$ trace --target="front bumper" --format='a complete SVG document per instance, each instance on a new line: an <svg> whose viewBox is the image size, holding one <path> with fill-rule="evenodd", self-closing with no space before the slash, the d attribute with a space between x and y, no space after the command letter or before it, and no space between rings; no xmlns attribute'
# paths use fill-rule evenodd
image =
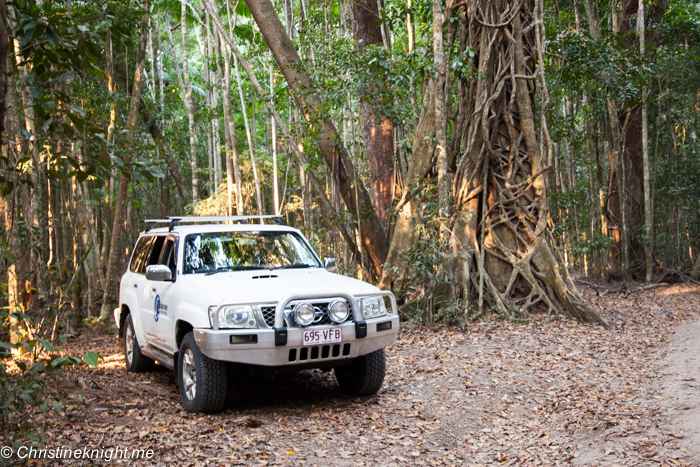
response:
<svg viewBox="0 0 700 467"><path fill-rule="evenodd" d="M208 357L217 360L267 366L281 366L331 362L354 358L381 349L395 342L399 329L399 319L396 313L367 321L367 336L359 339L355 334L355 322L349 322L338 325L327 325L304 328L287 328L287 341L285 346L275 345L275 329L217 330L207 329L195 329L193 333L199 349ZM340 328L342 342L309 346L302 345L302 331L311 329L316 330L332 329Z"/></svg>

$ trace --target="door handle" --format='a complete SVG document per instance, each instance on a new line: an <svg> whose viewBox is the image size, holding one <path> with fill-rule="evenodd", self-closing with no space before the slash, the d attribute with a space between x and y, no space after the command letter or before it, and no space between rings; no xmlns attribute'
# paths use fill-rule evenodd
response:
<svg viewBox="0 0 700 467"><path fill-rule="evenodd" d="M139 286L136 284L134 284L134 288L137 288Z"/></svg>
<svg viewBox="0 0 700 467"><path fill-rule="evenodd" d="M156 292L156 288L152 288L152 291L155 292Z"/></svg>

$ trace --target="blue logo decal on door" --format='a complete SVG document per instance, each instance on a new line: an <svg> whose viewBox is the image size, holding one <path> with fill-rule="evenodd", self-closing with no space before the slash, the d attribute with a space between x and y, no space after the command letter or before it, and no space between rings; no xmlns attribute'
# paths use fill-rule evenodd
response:
<svg viewBox="0 0 700 467"><path fill-rule="evenodd" d="M160 312L160 296L158 295L156 295L154 306L154 317L156 322L158 321Z"/></svg>

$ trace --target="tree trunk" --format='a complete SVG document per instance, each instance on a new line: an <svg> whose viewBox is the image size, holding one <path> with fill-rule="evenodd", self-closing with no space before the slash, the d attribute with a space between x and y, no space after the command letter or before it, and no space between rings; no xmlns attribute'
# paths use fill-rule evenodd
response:
<svg viewBox="0 0 700 467"><path fill-rule="evenodd" d="M277 146L277 142L276 125L274 116L270 116L271 140L271 155L273 163L273 207L275 215L279 215L280 211L279 203L278 180ZM270 95L274 97L274 73L272 65L270 68ZM274 105L273 101L272 105Z"/></svg>
<svg viewBox="0 0 700 467"><path fill-rule="evenodd" d="M251 130L251 125L248 119L247 109L243 92L241 80L236 57L234 57L234 65L241 104L241 110L243 114L249 151L254 182L257 206L259 215L263 214L262 198L261 196L260 183L257 171L257 166L255 158L255 150ZM255 131L253 126L252 132ZM252 123L254 124L254 119Z"/></svg>
<svg viewBox="0 0 700 467"><path fill-rule="evenodd" d="M382 265L386 259L388 251L388 242L380 222L372 206L371 199L365 188L357 183L358 178L351 160L333 123L325 113L323 103L311 92L314 88L310 78L304 71L300 58L269 0L245 1L256 23L274 56L277 63L301 107L308 111L307 118L316 133L320 152L332 174L349 211L353 213L362 212L362 241L377 274L381 275Z"/></svg>
<svg viewBox="0 0 700 467"><path fill-rule="evenodd" d="M367 98L361 98L359 104L360 117L363 123L363 132L370 177L372 203L382 224L386 225L393 198L394 171L393 154L394 143L392 121L385 115L377 115L374 109L377 103L367 102ZM361 0L352 2L353 16L356 25L354 35L360 55L364 54L367 47L374 45L384 45L377 0ZM385 76L378 76L377 81L382 82ZM372 95L371 89L367 94Z"/></svg>
<svg viewBox="0 0 700 467"><path fill-rule="evenodd" d="M645 232L644 253L646 262L645 275L646 282L651 282L653 278L653 240L652 236L653 214L651 206L650 168L649 161L648 132L648 106L646 102L647 92L647 86L642 86L642 97L643 101L642 108L642 136L643 170L644 206ZM637 28L639 39L640 54L643 58L645 51L645 35L644 0L638 0L638 21Z"/></svg>
<svg viewBox="0 0 700 467"><path fill-rule="evenodd" d="M5 123L6 95L8 83L8 61L7 61L9 41L8 40L6 10L6 0L0 0L0 146L4 147L3 145L5 129Z"/></svg>
<svg viewBox="0 0 700 467"><path fill-rule="evenodd" d="M440 216L448 216L451 205L448 174L446 129L447 125L446 102L447 65L445 60L443 42L443 31L444 17L441 0L432 0L433 24L433 46L435 77L435 96L434 100L435 110L435 139L436 165L438 176L438 195L440 211Z"/></svg>
<svg viewBox="0 0 700 467"><path fill-rule="evenodd" d="M185 88L185 101L187 109L189 128L190 158L190 163L192 175L192 201L195 205L198 200L198 182L197 163L196 140L194 114L194 103L189 75L186 16L187 18L187 4L186 0L181 0L181 23L183 64L182 71Z"/></svg>
<svg viewBox="0 0 700 467"><path fill-rule="evenodd" d="M19 213L17 184L14 184L12 190L0 198L4 219L6 252L3 252L3 261L7 261L7 291L9 319L10 342L15 343L19 341L19 320L11 314L21 311L20 292L21 276L17 259L20 255L15 234ZM5 32L4 45L4 52L0 59L4 62L6 85L6 91L3 96L2 109L3 115L0 124L3 132L7 132L7 144L2 144L2 154L6 161L8 168L16 166L16 155L20 153L18 133L19 129L18 108L18 103L14 72L11 60L14 56L8 45L7 33ZM14 182L12 170L5 170L6 182ZM4 17L4 9L0 16ZM5 22L0 27L5 28ZM0 30L0 39L3 34Z"/></svg>
<svg viewBox="0 0 700 467"><path fill-rule="evenodd" d="M466 120L459 136L467 142L464 154L457 167L454 185L457 213L454 218L450 246L454 259L445 265L453 280L451 298L472 299L479 295L497 312L509 316L529 311L536 305L552 312L564 311L583 321L603 322L598 312L586 302L576 289L556 253L552 235L547 226L548 204L544 174L551 167L545 165L551 148L548 141L538 141L535 117L535 84L538 77L543 78L544 33L542 0L527 0L514 10L510 1L471 0L463 7L474 13L466 17L470 45L476 52L472 66L478 71L464 89L459 110ZM545 122L540 120L542 134L547 138ZM543 101L546 106L546 93L542 88ZM535 26L523 30L523 24Z"/></svg>
<svg viewBox="0 0 700 467"><path fill-rule="evenodd" d="M415 246L417 240L416 233L416 225L421 222L418 213L419 200L415 199L414 190L432 168L432 161L435 149L433 143L436 130L436 119L434 98L435 94L434 81L430 80L423 97L423 105L419 121L414 134L412 153L404 185L403 195L397 206L398 213L387 258L387 264L383 271L379 286L382 290L400 290L407 274L411 272L407 270L405 259L407 252Z"/></svg>
<svg viewBox="0 0 700 467"><path fill-rule="evenodd" d="M220 37L221 48L224 58L223 102L225 126L229 141L229 154L227 158L227 181L229 193L232 193L235 181L236 207L236 212L241 216L244 212L244 204L242 192L242 178L240 170L239 156L237 144L236 130L233 118L230 94L231 82L231 76L230 55L226 48L224 40Z"/></svg>
<svg viewBox="0 0 700 467"><path fill-rule="evenodd" d="M119 239L125 212L128 183L129 177L121 171L119 179L119 188L114 213L107 271L100 315L100 319L104 322L108 319L112 312L111 307L118 288L118 277L117 264L120 253L120 243ZM147 1L143 7L143 13L140 30L140 34L136 59L136 64L127 121L129 132L125 148L129 149L133 147L137 131L137 124L142 88L142 78L146 52L146 46L148 34L147 28L151 3ZM124 157L127 172L132 159L129 151Z"/></svg>
<svg viewBox="0 0 700 467"><path fill-rule="evenodd" d="M622 151L616 154L621 154L617 170L613 175L619 188L617 196L611 196L609 204L613 217L610 221L618 228L622 227L622 234L618 243L623 252L625 278L646 276L646 247L643 237L645 233L645 194L644 175L643 110L638 102L631 102L623 112L615 117L619 122ZM630 49L630 54L639 44L638 40L650 39L652 34L647 34L646 27L639 24L639 0L621 0L620 5L619 31L623 39L619 42L622 47ZM666 9L666 0L660 0L653 5L649 15L652 22L658 22ZM635 21L637 17L637 32L644 28L645 39L635 38L632 33ZM624 179L618 181L619 174L624 174ZM647 32L652 33L654 29L652 28ZM650 256L654 253L650 251Z"/></svg>

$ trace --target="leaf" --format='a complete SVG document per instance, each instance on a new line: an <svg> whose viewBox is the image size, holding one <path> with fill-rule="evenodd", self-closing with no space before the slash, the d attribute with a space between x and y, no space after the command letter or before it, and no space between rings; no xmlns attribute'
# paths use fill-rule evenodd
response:
<svg viewBox="0 0 700 467"><path fill-rule="evenodd" d="M58 38L58 37L55 31L51 25L47 25L45 32L46 37L51 46L55 48L57 44Z"/></svg>
<svg viewBox="0 0 700 467"><path fill-rule="evenodd" d="M93 352L89 352L83 356L83 361L90 366L94 367L98 367L99 361L102 357L98 354Z"/></svg>

